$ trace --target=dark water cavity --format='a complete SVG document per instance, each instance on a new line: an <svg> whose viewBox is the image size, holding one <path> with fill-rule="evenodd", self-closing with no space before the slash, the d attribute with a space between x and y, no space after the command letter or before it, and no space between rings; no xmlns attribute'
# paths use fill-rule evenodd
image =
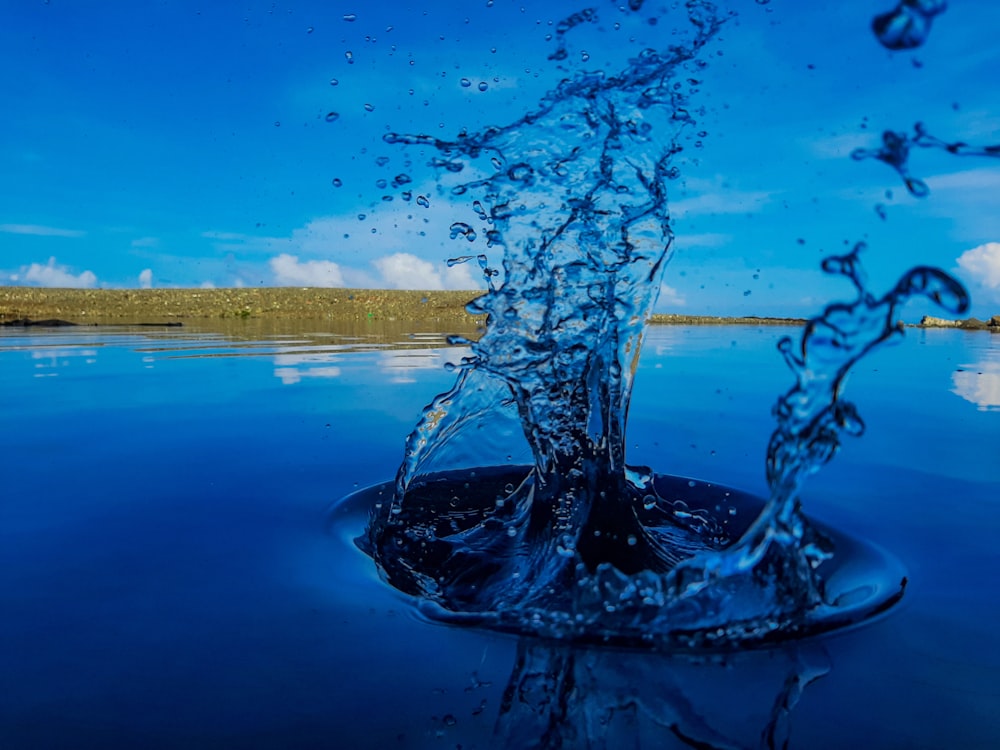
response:
<svg viewBox="0 0 1000 750"><path fill-rule="evenodd" d="M455 386L433 399L408 440L396 482L370 489L351 500L375 506L361 544L391 584L414 596L427 616L574 641L642 643L673 648L728 648L777 640L848 624L885 608L903 591L899 569L876 550L806 520L798 498L804 479L836 454L842 433L860 434L864 426L854 407L840 397L845 375L862 356L903 332L895 323L899 305L923 295L953 314L966 311L969 299L959 283L938 269L914 267L881 297L866 289L860 263L861 248L824 262L824 271L851 279L858 298L832 305L806 326L799 340L785 339L779 346L796 380L774 407L777 424L766 457L769 497L759 501L735 490L626 464L625 439L629 402L644 330L672 249L667 189L680 172L673 163L683 132L695 126L692 103L705 53L727 18L710 3L692 0L659 21L674 28L670 47L640 49L617 70L574 69L534 107L509 123L445 140L422 134L384 136L387 143L425 151L457 200L468 201L490 248L502 249L502 281L485 255L461 256L453 261L478 260L490 289L469 308L488 317L485 330L459 368ZM565 62L577 31L598 24L604 12L646 24L656 15L635 2L628 9L605 6L583 10L559 23L551 60ZM517 423L532 462L519 467L489 453L497 435ZM455 221L451 237L476 240L473 224Z"/></svg>

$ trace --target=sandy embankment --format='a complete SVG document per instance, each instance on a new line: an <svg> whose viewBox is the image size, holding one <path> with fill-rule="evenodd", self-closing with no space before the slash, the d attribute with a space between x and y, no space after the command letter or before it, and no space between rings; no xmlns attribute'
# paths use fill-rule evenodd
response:
<svg viewBox="0 0 1000 750"><path fill-rule="evenodd" d="M480 324L483 319L467 313L465 305L482 292L304 288L148 289L56 289L25 287L0 287L0 323L27 319L32 321L55 319L79 324L168 323L192 321L254 319L279 321L308 320L348 323L384 322L400 325L419 324L423 327L439 323L464 328ZM805 320L797 318L701 316L697 315L660 314L652 316L651 323L683 325L803 325ZM1000 331L1000 315L988 320L950 321L926 316L921 327L949 327Z"/></svg>

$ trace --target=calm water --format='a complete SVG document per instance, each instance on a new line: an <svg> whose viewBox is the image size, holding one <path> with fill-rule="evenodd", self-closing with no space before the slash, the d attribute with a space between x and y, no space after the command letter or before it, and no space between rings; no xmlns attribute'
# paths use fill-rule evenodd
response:
<svg viewBox="0 0 1000 750"><path fill-rule="evenodd" d="M790 734L792 747L995 747L1000 740L1000 650L996 539L1000 531L1000 338L983 333L910 330L903 343L863 361L847 386L869 429L809 484L804 497L808 514L879 543L901 559L910 577L905 601L885 618L862 629L794 647L702 662L617 651L570 651L491 634L425 623L376 576L370 561L350 545L351 518L329 530L328 505L353 489L393 477L405 439L427 401L454 380L442 367L466 352L444 345L444 334L391 331L255 330L89 328L48 331L0 331L0 468L4 476L0 518L0 747L530 747L545 730L524 706L541 707L566 694L572 707L560 715L566 737L578 721L601 720L615 727L607 747L684 746L684 737L719 747L756 747ZM791 378L774 346L784 329L655 327L649 331L636 380L628 433L629 461L764 493L763 458L773 424L769 409Z"/></svg>

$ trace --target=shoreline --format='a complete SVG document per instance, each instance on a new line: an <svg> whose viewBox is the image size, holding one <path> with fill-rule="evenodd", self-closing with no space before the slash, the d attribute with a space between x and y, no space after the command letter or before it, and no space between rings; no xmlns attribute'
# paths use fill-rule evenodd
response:
<svg viewBox="0 0 1000 750"><path fill-rule="evenodd" d="M466 311L465 305L482 291L430 291L288 287L199 289L63 289L28 287L0 287L0 325L37 325L43 323L81 325L117 324L180 325L185 321L228 320L288 320L348 322L431 323L472 326L484 323L484 316L475 316ZM651 315L649 323L660 325L716 325L803 326L808 320L801 318L754 316L720 316L659 313ZM916 327L1000 331L1000 315L988 320L949 320L925 316Z"/></svg>

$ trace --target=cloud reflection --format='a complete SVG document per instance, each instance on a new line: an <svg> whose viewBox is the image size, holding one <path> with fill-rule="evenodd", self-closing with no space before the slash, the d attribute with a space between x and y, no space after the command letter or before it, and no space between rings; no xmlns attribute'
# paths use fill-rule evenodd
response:
<svg viewBox="0 0 1000 750"><path fill-rule="evenodd" d="M1000 411L1000 361L985 361L970 365L962 365L952 376L953 387L951 391L966 400L977 405L978 411Z"/></svg>
<svg viewBox="0 0 1000 750"><path fill-rule="evenodd" d="M310 352L298 354L278 354L274 356L274 375L279 378L284 385L292 385L300 382L305 378L335 378L341 376L341 367L331 364L335 360L336 354L329 352Z"/></svg>
<svg viewBox="0 0 1000 750"><path fill-rule="evenodd" d="M459 365L463 357L471 356L471 350L467 347L451 347L447 348L387 350L380 352L378 359L377 366L388 378L391 383L409 383L416 382L415 373L421 370L441 370L448 364Z"/></svg>
<svg viewBox="0 0 1000 750"><path fill-rule="evenodd" d="M32 351L30 355L35 370L34 377L54 377L58 375L60 370L70 366L71 362L82 358L85 364L90 365L96 363L97 350L92 348L60 347L53 347L49 348L40 348Z"/></svg>

